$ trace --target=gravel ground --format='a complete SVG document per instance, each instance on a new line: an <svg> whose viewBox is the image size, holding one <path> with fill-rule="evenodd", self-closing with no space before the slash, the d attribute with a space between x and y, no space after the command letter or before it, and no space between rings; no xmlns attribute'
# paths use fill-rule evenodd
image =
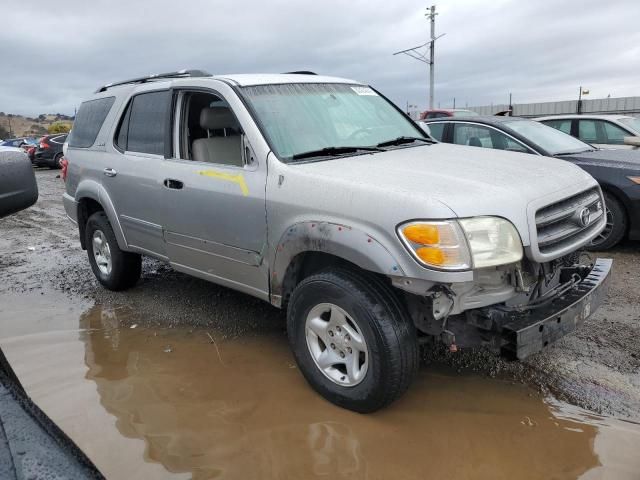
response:
<svg viewBox="0 0 640 480"><path fill-rule="evenodd" d="M112 293L100 287L90 269L85 252L80 249L76 229L66 218L61 201L63 184L55 171L37 170L40 193L39 201L34 207L0 221L0 271L2 275L0 295L39 291L43 294L52 289L68 292L70 301L82 297L100 302L133 308L146 323L166 326L188 325L213 325L230 336L260 334L266 330L284 333L283 314L266 303L253 298L173 271L170 267L151 259L144 259L142 281L128 292ZM451 354L440 348L423 351L425 364L435 362L448 364L462 371L473 371L492 376L499 376L532 385L561 399L599 413L640 420L640 288L640 244L630 242L602 255L614 258L613 278L607 301L578 331L523 362L507 361L488 352L469 350Z"/></svg>

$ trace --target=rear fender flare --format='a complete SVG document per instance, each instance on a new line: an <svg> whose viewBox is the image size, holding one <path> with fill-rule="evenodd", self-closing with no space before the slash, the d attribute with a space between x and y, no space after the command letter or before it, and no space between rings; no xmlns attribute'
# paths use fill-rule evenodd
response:
<svg viewBox="0 0 640 480"><path fill-rule="evenodd" d="M92 180L84 180L78 185L75 196L79 208L80 202L85 198L89 198L99 203L102 207L112 227L120 249L127 250L127 242L114 206L108 194L102 185Z"/></svg>

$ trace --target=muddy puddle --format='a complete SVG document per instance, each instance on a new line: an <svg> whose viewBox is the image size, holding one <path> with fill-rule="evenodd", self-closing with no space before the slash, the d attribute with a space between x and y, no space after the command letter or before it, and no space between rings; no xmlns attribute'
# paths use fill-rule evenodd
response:
<svg viewBox="0 0 640 480"><path fill-rule="evenodd" d="M324 401L307 386L294 364L283 333L252 332L240 338L225 337L223 332L198 328L148 328L131 308L82 304L69 305L62 294L53 293L44 295L0 296L0 345L32 398L87 454L107 478L280 479L335 478L374 479L474 478L501 479L640 479L640 425L593 415L579 409L541 396L524 386L424 365L408 394L389 408L373 415L359 415L340 409Z"/></svg>

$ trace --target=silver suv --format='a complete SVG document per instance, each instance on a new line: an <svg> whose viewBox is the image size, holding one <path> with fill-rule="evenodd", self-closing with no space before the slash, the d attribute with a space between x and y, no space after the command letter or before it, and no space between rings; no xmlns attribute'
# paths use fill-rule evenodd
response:
<svg viewBox="0 0 640 480"><path fill-rule="evenodd" d="M612 261L603 258L584 265L576 251L600 233L606 223L602 194L594 178L570 163L543 157L532 163L528 155L433 143L414 122L372 87L353 81L301 72L286 74L213 76L201 71L182 71L105 85L80 107L65 153L68 163L64 204L69 217L79 228L81 246L86 249L94 274L107 289L122 290L135 286L140 275L142 254L166 261L177 270L256 296L286 311L290 344L302 374L314 389L339 406L366 413L388 405L407 389L419 365L419 343L435 339L452 349L480 345L522 359L576 328L602 302Z"/></svg>

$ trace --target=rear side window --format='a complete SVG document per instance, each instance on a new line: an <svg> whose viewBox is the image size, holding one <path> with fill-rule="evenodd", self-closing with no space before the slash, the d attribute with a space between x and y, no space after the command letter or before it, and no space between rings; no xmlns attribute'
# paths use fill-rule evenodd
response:
<svg viewBox="0 0 640 480"><path fill-rule="evenodd" d="M556 120L549 120L541 122L551 127L561 131L567 134L571 134L571 127L572 119L558 119Z"/></svg>
<svg viewBox="0 0 640 480"><path fill-rule="evenodd" d="M73 128L69 140L69 147L86 148L91 147L95 141L101 127L115 100L115 97L106 97L82 103L75 119Z"/></svg>
<svg viewBox="0 0 640 480"><path fill-rule="evenodd" d="M123 115L116 133L115 143L121 150L134 152L163 155L164 151L165 132L170 100L170 91L151 92L140 94L133 97Z"/></svg>

